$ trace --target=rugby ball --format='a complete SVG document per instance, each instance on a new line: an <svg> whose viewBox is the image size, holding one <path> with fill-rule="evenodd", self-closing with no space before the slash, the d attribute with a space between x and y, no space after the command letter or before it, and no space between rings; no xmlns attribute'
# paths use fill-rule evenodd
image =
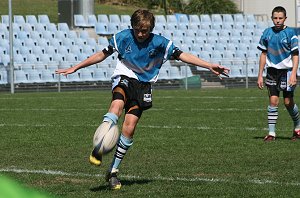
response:
<svg viewBox="0 0 300 198"><path fill-rule="evenodd" d="M96 148L98 154L102 155L103 154L109 153L115 146L119 138L119 131L118 126L110 122L103 122L97 129L94 135L93 140L93 144L94 148Z"/></svg>

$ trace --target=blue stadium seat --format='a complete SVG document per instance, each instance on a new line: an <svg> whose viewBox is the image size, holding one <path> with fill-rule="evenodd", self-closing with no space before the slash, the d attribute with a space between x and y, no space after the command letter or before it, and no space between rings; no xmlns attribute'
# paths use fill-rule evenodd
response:
<svg viewBox="0 0 300 198"><path fill-rule="evenodd" d="M181 78L189 77L193 76L193 74L190 67L187 65L183 65L185 66L180 66L180 74Z"/></svg>
<svg viewBox="0 0 300 198"><path fill-rule="evenodd" d="M127 14L123 15L120 15L120 17L121 23L125 23L129 24L132 22L130 21L131 19L130 15L125 15Z"/></svg>
<svg viewBox="0 0 300 198"><path fill-rule="evenodd" d="M38 22L43 24L47 24L50 23L50 19L49 19L48 15L40 14L42 15L38 15Z"/></svg>
<svg viewBox="0 0 300 198"><path fill-rule="evenodd" d="M9 15L1 15L1 22L4 24L9 25Z"/></svg>
<svg viewBox="0 0 300 198"><path fill-rule="evenodd" d="M230 14L222 14L223 22L224 23L225 22L233 24L234 22L233 16Z"/></svg>
<svg viewBox="0 0 300 198"><path fill-rule="evenodd" d="M109 19L109 22L112 23L120 24L121 21L119 15L115 14L110 14L108 15Z"/></svg>
<svg viewBox="0 0 300 198"><path fill-rule="evenodd" d="M49 46L45 48L46 53L53 56L53 55L58 53L58 49L52 46Z"/></svg>
<svg viewBox="0 0 300 198"><path fill-rule="evenodd" d="M195 14L190 14L189 17L189 22L192 23L199 24L200 22L200 20L199 15Z"/></svg>
<svg viewBox="0 0 300 198"><path fill-rule="evenodd" d="M66 38L67 38L68 34L67 36L67 32L63 31L59 31L61 30L55 32L55 38L62 40Z"/></svg>
<svg viewBox="0 0 300 198"><path fill-rule="evenodd" d="M96 34L101 35L99 36L104 35L109 35L111 34L107 31L107 27L105 23L101 22L102 23L98 22L95 27L95 30Z"/></svg>
<svg viewBox="0 0 300 198"><path fill-rule="evenodd" d="M240 22L245 23L245 20L243 14L233 14L234 23L235 22Z"/></svg>
<svg viewBox="0 0 300 198"><path fill-rule="evenodd" d="M7 78L7 71L5 70L0 70L0 84L7 84L8 83Z"/></svg>
<svg viewBox="0 0 300 198"><path fill-rule="evenodd" d="M23 83L29 83L29 74L26 72L22 70L15 70L14 73L14 83L18 84Z"/></svg>
<svg viewBox="0 0 300 198"><path fill-rule="evenodd" d="M69 32L70 31L69 27L67 23L58 23L57 26L57 30L60 31Z"/></svg>
<svg viewBox="0 0 300 198"><path fill-rule="evenodd" d="M98 68L94 69L94 75L93 77L95 81L108 81L109 79L107 76L107 70L103 68Z"/></svg>
<svg viewBox="0 0 300 198"><path fill-rule="evenodd" d="M57 28L56 24L52 23L47 23L46 26L46 30L52 32L53 32L54 35L57 30Z"/></svg>
<svg viewBox="0 0 300 198"><path fill-rule="evenodd" d="M41 71L41 81L44 82L48 83L57 82L56 75L53 70L45 69Z"/></svg>
<svg viewBox="0 0 300 198"><path fill-rule="evenodd" d="M34 25L34 30L40 33L44 33L42 32L46 31L46 25L41 23L38 23Z"/></svg>
<svg viewBox="0 0 300 198"><path fill-rule="evenodd" d="M75 27L84 28L82 29L92 27L94 26L89 25L83 15L79 14L75 14L74 17L74 25Z"/></svg>
<svg viewBox="0 0 300 198"><path fill-rule="evenodd" d="M17 38L23 40L30 38L30 33L25 31L20 31L18 32L17 33Z"/></svg>
<svg viewBox="0 0 300 198"><path fill-rule="evenodd" d="M97 19L98 17L98 23L102 23L107 24L109 23L109 19L107 15L105 14L98 14Z"/></svg>
<svg viewBox="0 0 300 198"><path fill-rule="evenodd" d="M68 33L68 38L73 39L74 39L78 38L77 34L75 30L70 30Z"/></svg>
<svg viewBox="0 0 300 198"><path fill-rule="evenodd" d="M172 66L172 68L171 66L169 70L170 74L170 79L181 79L182 78L180 74L179 69L178 67Z"/></svg>
<svg viewBox="0 0 300 198"><path fill-rule="evenodd" d="M43 82L42 79L42 73L40 71L36 70L28 70L28 83L39 83Z"/></svg>
<svg viewBox="0 0 300 198"><path fill-rule="evenodd" d="M105 47L108 46L109 42L107 38L108 37L101 36L99 37L98 38L98 44L100 45L104 45Z"/></svg>
<svg viewBox="0 0 300 198"><path fill-rule="evenodd" d="M21 30L26 32L30 32L29 33L36 30L34 28L35 26L29 23L23 23L21 26Z"/></svg>
<svg viewBox="0 0 300 198"><path fill-rule="evenodd" d="M84 39L86 39L90 37L89 34L89 32L85 30L81 30L80 32L79 30L79 34L78 37Z"/></svg>
<svg viewBox="0 0 300 198"><path fill-rule="evenodd" d="M107 24L107 32L110 34L114 34L118 32L119 30L119 24L115 23L111 23L113 22Z"/></svg>
<svg viewBox="0 0 300 198"><path fill-rule="evenodd" d="M1 57L1 61L4 66L4 67L8 67L10 63L10 56L7 54L2 54Z"/></svg>
<svg viewBox="0 0 300 198"><path fill-rule="evenodd" d="M203 23L207 22L211 23L211 19L209 15L207 14L202 14L201 13L200 18L201 23Z"/></svg>
<svg viewBox="0 0 300 198"><path fill-rule="evenodd" d="M35 15L26 15L25 18L26 22L32 25L34 25L38 23L37 19Z"/></svg>
<svg viewBox="0 0 300 198"><path fill-rule="evenodd" d="M120 23L119 25L119 29L120 31L126 29L130 29L131 28L130 23ZM155 28L157 25L156 23Z"/></svg>
<svg viewBox="0 0 300 198"><path fill-rule="evenodd" d="M98 21L96 16L94 15L88 15L87 22L89 26L94 27L95 27L95 26Z"/></svg>
<svg viewBox="0 0 300 198"><path fill-rule="evenodd" d="M178 24L179 23L189 24L189 19L187 14L175 14L175 16L177 20Z"/></svg>
<svg viewBox="0 0 300 198"><path fill-rule="evenodd" d="M23 16L21 15L14 15L13 18L13 22L21 25L25 23L25 20Z"/></svg>
<svg viewBox="0 0 300 198"><path fill-rule="evenodd" d="M155 15L155 21L158 25L158 23L165 24L167 23L167 21L164 15Z"/></svg>
<svg viewBox="0 0 300 198"><path fill-rule="evenodd" d="M80 77L81 81L95 81L93 77L93 74L94 70L92 70L89 68L84 68L79 71L81 71L81 75Z"/></svg>
<svg viewBox="0 0 300 198"><path fill-rule="evenodd" d="M41 33L37 31L34 31L30 32L30 38L37 40L42 38L42 33Z"/></svg>

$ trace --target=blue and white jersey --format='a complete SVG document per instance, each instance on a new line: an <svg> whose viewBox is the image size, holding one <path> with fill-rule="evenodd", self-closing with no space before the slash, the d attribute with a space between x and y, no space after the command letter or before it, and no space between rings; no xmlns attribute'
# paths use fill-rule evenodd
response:
<svg viewBox="0 0 300 198"><path fill-rule="evenodd" d="M262 51L266 51L267 53L266 65L267 67L271 67L279 69L288 69L293 67L292 58L292 53L296 51L298 51L298 38L293 28L287 27L283 30L277 31L273 28L271 27L266 29L263 33L259 42L258 48Z"/></svg>
<svg viewBox="0 0 300 198"><path fill-rule="evenodd" d="M171 58L174 51L179 49L173 44L173 42L162 36L151 33L149 38L144 42L140 43L135 39L134 34L132 29L126 29L114 35L109 41L109 45L113 47L114 51L117 51L118 55L117 63L116 68L111 78L121 75L125 75L131 78L134 78L142 82L155 82L158 77L159 71L163 63Z"/></svg>

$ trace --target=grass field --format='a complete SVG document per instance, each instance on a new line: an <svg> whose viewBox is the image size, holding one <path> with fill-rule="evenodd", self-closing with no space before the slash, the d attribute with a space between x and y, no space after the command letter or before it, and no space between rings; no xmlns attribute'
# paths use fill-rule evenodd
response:
<svg viewBox="0 0 300 198"><path fill-rule="evenodd" d="M55 197L189 197L299 197L300 189L299 155L300 141L294 142L290 141L292 125L287 113L281 104L279 111L278 130L278 138L276 142L264 143L262 139L267 132L266 107L268 102L265 91L261 91L254 89L203 89L199 90L154 90L154 107L144 113L137 128L133 146L127 154L120 168L120 176L123 186L120 191L110 191L107 187L103 177L110 163L113 153L104 156L104 164L100 167L94 167L89 164L87 159L92 145L92 136L107 110L110 100L110 91L104 91L45 93L36 93L0 94L1 105L0 110L0 144L1 150L0 173L12 178L28 187L46 192ZM294 98L299 99L299 94Z"/></svg>

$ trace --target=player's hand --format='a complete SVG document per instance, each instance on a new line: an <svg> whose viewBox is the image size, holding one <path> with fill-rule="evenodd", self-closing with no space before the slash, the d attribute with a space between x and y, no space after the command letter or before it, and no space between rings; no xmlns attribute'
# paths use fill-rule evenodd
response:
<svg viewBox="0 0 300 198"><path fill-rule="evenodd" d="M216 64L212 64L211 68L210 70L215 74L221 79L222 79L221 75L223 75L227 77L229 77L229 75L228 75L230 70L229 68Z"/></svg>
<svg viewBox="0 0 300 198"><path fill-rule="evenodd" d="M297 80L296 76L292 75L291 74L288 84L288 86L293 87L297 85Z"/></svg>
<svg viewBox="0 0 300 198"><path fill-rule="evenodd" d="M59 69L54 72L57 74L61 74L65 76L69 74L71 74L75 72L76 72L75 68L71 67L72 68L63 69Z"/></svg>
<svg viewBox="0 0 300 198"><path fill-rule="evenodd" d="M259 76L257 81L257 85L259 89L263 89L264 85L263 87L263 77L261 76Z"/></svg>

